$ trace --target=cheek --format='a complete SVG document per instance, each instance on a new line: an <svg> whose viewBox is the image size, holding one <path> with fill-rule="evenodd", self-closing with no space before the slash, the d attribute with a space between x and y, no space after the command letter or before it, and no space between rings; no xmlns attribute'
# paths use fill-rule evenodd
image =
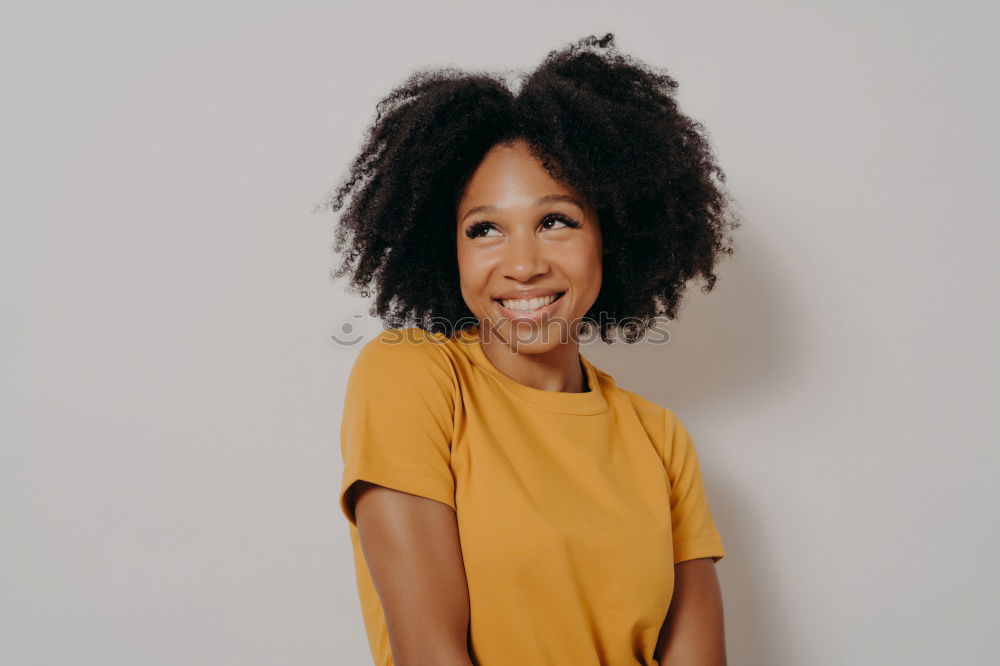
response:
<svg viewBox="0 0 1000 666"><path fill-rule="evenodd" d="M603 278L601 262L599 261L589 263L583 270L586 288L586 292L591 299L595 299L599 293Z"/></svg>
<svg viewBox="0 0 1000 666"><path fill-rule="evenodd" d="M602 278L602 252L589 243L586 247L581 247L565 258L564 266L571 274L574 281L581 287L586 287L587 291L598 292Z"/></svg>
<svg viewBox="0 0 1000 666"><path fill-rule="evenodd" d="M458 249L457 260L460 282L463 293L467 298L476 296L478 292L485 288L488 281L489 269L488 262L472 251Z"/></svg>

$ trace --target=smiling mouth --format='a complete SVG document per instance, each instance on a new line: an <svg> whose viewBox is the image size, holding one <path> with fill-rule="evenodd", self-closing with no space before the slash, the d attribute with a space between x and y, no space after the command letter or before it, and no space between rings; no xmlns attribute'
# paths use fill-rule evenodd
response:
<svg viewBox="0 0 1000 666"><path fill-rule="evenodd" d="M527 315L553 309L565 294L567 292L559 292L552 296L540 297L529 299L493 299L494 302L503 309L517 315Z"/></svg>

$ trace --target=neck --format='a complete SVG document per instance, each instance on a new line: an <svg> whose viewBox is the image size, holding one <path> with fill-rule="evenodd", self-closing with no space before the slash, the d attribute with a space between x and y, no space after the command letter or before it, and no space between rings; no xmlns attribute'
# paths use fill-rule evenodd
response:
<svg viewBox="0 0 1000 666"><path fill-rule="evenodd" d="M488 340L479 340L484 353L493 365L501 372L519 383L539 390L578 393L588 391L587 380L579 353L579 343L575 340L558 343L553 348L535 352L530 345L518 345L515 352L508 341L496 335L491 335Z"/></svg>

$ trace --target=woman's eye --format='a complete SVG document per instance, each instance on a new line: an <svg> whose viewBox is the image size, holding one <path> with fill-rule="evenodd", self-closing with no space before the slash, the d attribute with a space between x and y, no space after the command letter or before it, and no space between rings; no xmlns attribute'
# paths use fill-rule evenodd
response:
<svg viewBox="0 0 1000 666"><path fill-rule="evenodd" d="M486 231L494 227L490 222L478 222L467 228L466 235L470 238L475 238L480 236L484 236Z"/></svg>
<svg viewBox="0 0 1000 666"><path fill-rule="evenodd" d="M563 223L568 228L574 228L579 226L579 223L573 219L560 214L553 214L545 217L542 222L542 226L549 222ZM548 229L552 229L552 227L545 227Z"/></svg>
<svg viewBox="0 0 1000 666"><path fill-rule="evenodd" d="M540 225L544 230L558 230L563 227L552 226L553 223L565 225L566 228L574 228L580 226L580 223L573 219L561 214L550 214L543 218ZM487 237L490 230L496 231L496 227L490 222L482 221L471 225L467 228L466 232L467 238Z"/></svg>

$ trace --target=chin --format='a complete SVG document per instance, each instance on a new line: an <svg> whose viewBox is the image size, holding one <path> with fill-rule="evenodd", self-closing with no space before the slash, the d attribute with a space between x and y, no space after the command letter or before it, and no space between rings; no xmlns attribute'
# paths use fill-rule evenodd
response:
<svg viewBox="0 0 1000 666"><path fill-rule="evenodd" d="M560 317L540 323L523 321L514 321L487 317L481 320L486 325L492 326L492 330L511 346L516 347L519 352L531 354L544 353L572 340L569 330L569 323L572 319L567 320Z"/></svg>

